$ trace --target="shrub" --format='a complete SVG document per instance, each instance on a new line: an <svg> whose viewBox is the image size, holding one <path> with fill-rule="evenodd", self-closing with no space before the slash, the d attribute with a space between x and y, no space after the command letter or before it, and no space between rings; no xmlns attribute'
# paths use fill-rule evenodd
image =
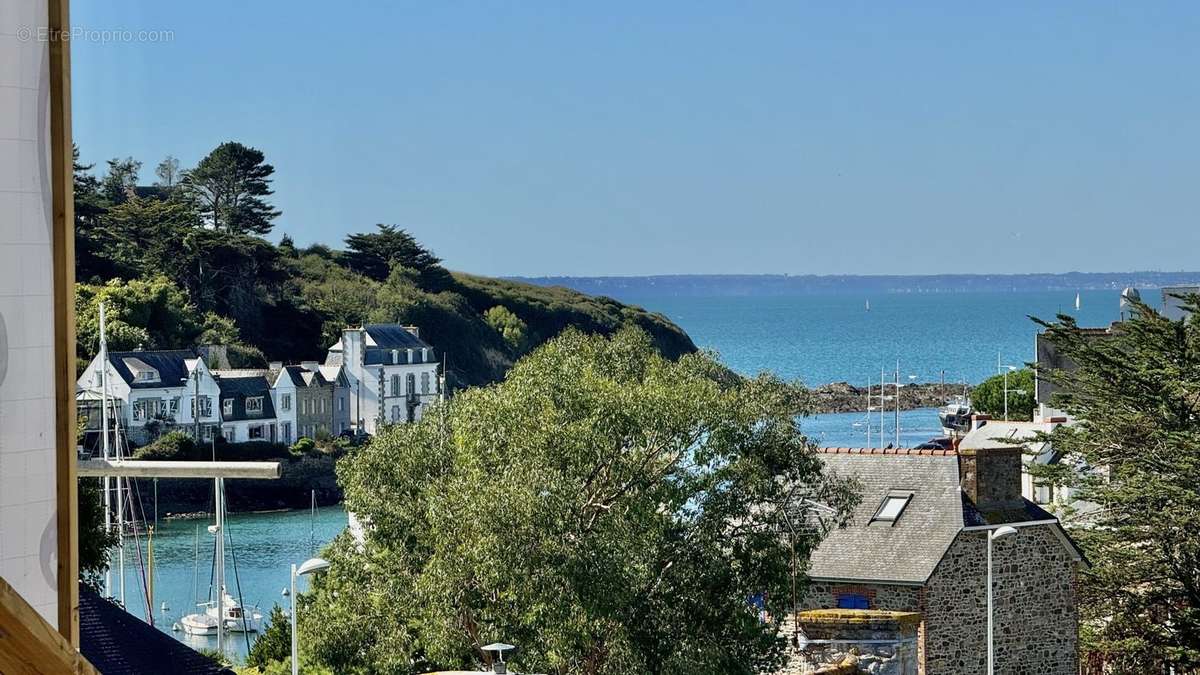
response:
<svg viewBox="0 0 1200 675"><path fill-rule="evenodd" d="M144 460L182 460L193 459L197 452L197 447L191 436L181 431L172 431L160 437L149 444L136 449L133 454L133 459Z"/></svg>
<svg viewBox="0 0 1200 675"><path fill-rule="evenodd" d="M308 437L301 437L291 446L290 451L294 454L308 454L314 451L316 445L313 439Z"/></svg>

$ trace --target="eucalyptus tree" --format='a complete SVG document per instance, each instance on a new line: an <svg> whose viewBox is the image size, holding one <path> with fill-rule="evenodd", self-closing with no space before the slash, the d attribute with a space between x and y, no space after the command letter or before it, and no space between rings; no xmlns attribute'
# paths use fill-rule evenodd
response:
<svg viewBox="0 0 1200 675"><path fill-rule="evenodd" d="M467 390L414 423L395 425L343 460L337 469L348 507L369 525L363 547L343 536L328 552L334 566L316 582L300 621L308 656L338 672L413 673L441 667L472 667L489 662L481 646L498 640L520 645L513 664L522 672L581 673L753 673L778 665L784 656L778 621L789 609L792 551L786 521L799 526L795 544L800 570L827 528L844 522L856 499L852 483L828 474L795 420L808 403L804 391L770 377L735 379L708 354L692 354L673 361L659 355L646 333L630 328L608 338L568 330L520 360L500 384ZM822 503L823 524L805 519L802 503ZM765 599L765 616L749 606L752 596Z"/></svg>

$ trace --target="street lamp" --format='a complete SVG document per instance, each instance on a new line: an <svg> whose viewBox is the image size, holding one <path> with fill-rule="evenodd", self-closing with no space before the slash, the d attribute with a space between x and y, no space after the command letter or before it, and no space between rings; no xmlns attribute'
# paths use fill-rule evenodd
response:
<svg viewBox="0 0 1200 675"><path fill-rule="evenodd" d="M291 669L292 675L298 675L298 644L297 621L296 581L298 576L313 574L325 571L331 566L327 560L320 558L312 558L302 563L298 568L295 564L291 564L291 587L290 591L291 605Z"/></svg>
<svg viewBox="0 0 1200 675"><path fill-rule="evenodd" d="M1002 527L998 527L994 530L988 530L988 675L992 675L992 661L994 661L994 655L992 655L991 642L992 623L991 614L991 541L1003 537L1007 537L1011 534L1016 534L1016 527L1006 525Z"/></svg>

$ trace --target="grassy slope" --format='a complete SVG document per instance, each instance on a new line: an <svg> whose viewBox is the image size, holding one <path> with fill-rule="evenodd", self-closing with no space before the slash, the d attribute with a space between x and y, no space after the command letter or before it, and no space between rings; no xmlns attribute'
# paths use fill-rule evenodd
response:
<svg viewBox="0 0 1200 675"><path fill-rule="evenodd" d="M470 325L467 335L476 337L475 343L459 340L456 335L429 335L444 350L450 351L452 369L456 354L470 366L463 374L465 380L473 384L499 379L519 354L514 353L500 340L482 339L484 330L496 335L482 320L482 314L492 307L499 305L506 307L527 323L532 344L536 345L553 337L570 325L585 331L609 334L626 326L635 325L648 332L664 355L673 358L695 351L696 347L685 332L663 316L604 297L589 296L563 287L546 287L455 272L456 287L450 293L466 300L475 316L459 316L457 323ZM477 367L487 360L496 361L490 369Z"/></svg>

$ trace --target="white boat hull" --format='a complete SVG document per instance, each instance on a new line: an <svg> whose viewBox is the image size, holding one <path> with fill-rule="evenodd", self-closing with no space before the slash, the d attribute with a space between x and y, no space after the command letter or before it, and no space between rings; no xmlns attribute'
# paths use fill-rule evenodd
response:
<svg viewBox="0 0 1200 675"><path fill-rule="evenodd" d="M218 626L216 620L206 614L193 614L185 616L181 619L180 624L184 632L190 635L216 635Z"/></svg>

